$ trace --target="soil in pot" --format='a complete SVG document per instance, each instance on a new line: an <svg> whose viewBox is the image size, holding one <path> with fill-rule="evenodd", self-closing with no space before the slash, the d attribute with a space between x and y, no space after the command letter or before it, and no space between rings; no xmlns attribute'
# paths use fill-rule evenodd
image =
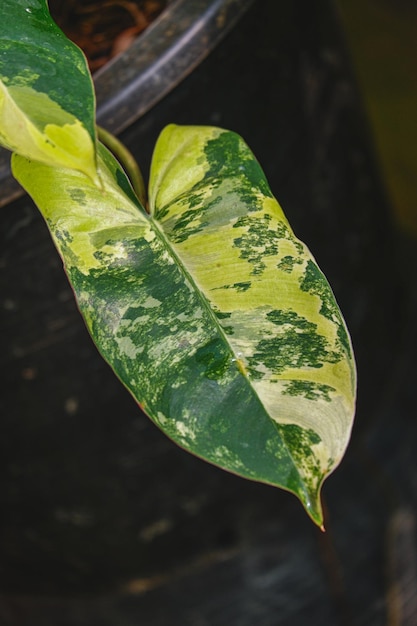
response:
<svg viewBox="0 0 417 626"><path fill-rule="evenodd" d="M105 65L110 59L127 49L131 44L167 6L170 0L50 0L49 5L51 14L64 33L82 49L86 55L92 73Z"/></svg>

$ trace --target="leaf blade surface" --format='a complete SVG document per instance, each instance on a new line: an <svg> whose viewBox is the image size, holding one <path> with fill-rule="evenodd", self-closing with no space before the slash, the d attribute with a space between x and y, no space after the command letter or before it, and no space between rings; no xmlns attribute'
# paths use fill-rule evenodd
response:
<svg viewBox="0 0 417 626"><path fill-rule="evenodd" d="M27 157L46 163L80 170L97 182L95 159L95 99L92 82L85 57L79 48L65 37L49 15L46 0L3 0L0 27L0 141L6 147Z"/></svg>
<svg viewBox="0 0 417 626"><path fill-rule="evenodd" d="M105 190L99 190L81 174L32 163L18 156L13 159L15 175L34 198L43 213L62 256L86 323L101 353L154 422L178 444L206 460L245 477L280 486L295 493L316 523L323 523L319 494L323 480L338 463L347 443L353 415L354 371L349 337L328 286L316 268L306 282L308 263L313 263L311 255L295 237L271 193L258 164L242 140L232 133L211 128L170 126L162 134L155 151L150 184L151 216L147 215L129 196L127 181L105 150L100 149L100 173ZM282 362L282 355L291 353L290 366ZM319 314L325 303L325 315Z"/></svg>

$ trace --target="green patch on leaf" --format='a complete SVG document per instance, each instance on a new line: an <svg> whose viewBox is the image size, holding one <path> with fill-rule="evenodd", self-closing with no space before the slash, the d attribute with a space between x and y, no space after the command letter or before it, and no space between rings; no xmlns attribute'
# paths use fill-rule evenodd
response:
<svg viewBox="0 0 417 626"><path fill-rule="evenodd" d="M267 314L267 318L274 324L280 327L280 331L274 337L263 339L257 343L253 356L248 359L250 366L259 376L260 372L267 370L275 374L281 374L287 370L311 368L321 368L325 362L334 363L342 358L331 349L328 339L317 332L317 325L309 321L293 311L274 310Z"/></svg>
<svg viewBox="0 0 417 626"><path fill-rule="evenodd" d="M230 351L224 351L224 342L223 343L220 338L211 340L205 345L197 349L195 356L196 362L205 366L205 374L208 379L218 380L226 373L230 365L231 359Z"/></svg>
<svg viewBox="0 0 417 626"><path fill-rule="evenodd" d="M323 279L324 278L322 273L317 266L310 260L308 260L304 275L300 281L300 287L302 291L308 292L319 297L321 301L320 313L330 320L339 319L340 315L338 308L326 283Z"/></svg>
<svg viewBox="0 0 417 626"><path fill-rule="evenodd" d="M296 466L302 468L304 481L301 487L309 494L319 493L323 474L323 468L313 449L321 444L321 440L315 431L310 428L303 428L297 425L291 424L283 424L278 426L278 430L288 448L292 451L292 455ZM300 496L304 495L302 490L300 494L300 486L295 479L291 486L294 491L298 491ZM310 501L307 495L306 504L306 510L314 506L314 497Z"/></svg>
<svg viewBox="0 0 417 626"><path fill-rule="evenodd" d="M277 265L277 268L286 273L291 273L293 270L295 266L300 265L304 262L303 261L300 257L289 256L291 255L285 255L280 261Z"/></svg>
<svg viewBox="0 0 417 626"><path fill-rule="evenodd" d="M222 287L214 288L217 289L234 289L240 292L243 292L248 290L251 286L251 281L244 281L240 282L237 282L230 285L228 284L220 286Z"/></svg>
<svg viewBox="0 0 417 626"><path fill-rule="evenodd" d="M204 153L209 166L204 178L206 185L216 186L228 178L237 178L239 182L239 195L242 202L253 205L254 189L266 196L272 197L271 191L261 168L248 147L237 134L230 132L223 132L216 138L208 141L204 148ZM255 211L255 206L251 209Z"/></svg>
<svg viewBox="0 0 417 626"><path fill-rule="evenodd" d="M293 380L285 384L285 388L282 394L293 396L303 396L310 400L324 399L327 403L331 401L331 393L336 391L335 389L329 385L322 384L310 381L302 380Z"/></svg>
<svg viewBox="0 0 417 626"><path fill-rule="evenodd" d="M262 273L266 266L265 261L265 257L270 256L277 256L279 249L279 242L275 231L270 228L271 216L267 214L263 216L246 216L238 219L234 225L235 228L245 228L245 234L234 239L234 245L240 249L240 256L253 266L250 273L254 275Z"/></svg>

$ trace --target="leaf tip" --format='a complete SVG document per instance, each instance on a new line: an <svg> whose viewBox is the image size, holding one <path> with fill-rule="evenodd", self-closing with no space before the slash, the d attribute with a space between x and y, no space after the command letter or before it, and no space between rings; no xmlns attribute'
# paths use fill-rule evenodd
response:
<svg viewBox="0 0 417 626"><path fill-rule="evenodd" d="M297 494L297 496L300 500L305 510L310 518L319 529L324 532L325 531L324 524L324 518L323 511L320 494L320 489L317 493L311 494L305 493L301 494Z"/></svg>

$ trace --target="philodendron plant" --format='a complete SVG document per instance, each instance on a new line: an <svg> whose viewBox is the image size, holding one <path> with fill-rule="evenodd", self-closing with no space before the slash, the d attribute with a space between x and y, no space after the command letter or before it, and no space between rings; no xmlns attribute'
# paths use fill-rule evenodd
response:
<svg viewBox="0 0 417 626"><path fill-rule="evenodd" d="M97 138L93 84L82 52L64 36L49 16L46 0L2 0L0 28L0 142L12 152L12 169L15 177L33 198L46 221L63 262L84 320L99 351L148 416L173 440L187 450L216 465L244 477L280 487L295 493L318 526L324 525L319 495L323 481L339 463L347 445L354 415L355 368L349 334L328 283L305 245L295 236L252 153L239 135L219 128L170 125L163 130L154 149L147 200L140 183L137 194L115 156Z"/></svg>

